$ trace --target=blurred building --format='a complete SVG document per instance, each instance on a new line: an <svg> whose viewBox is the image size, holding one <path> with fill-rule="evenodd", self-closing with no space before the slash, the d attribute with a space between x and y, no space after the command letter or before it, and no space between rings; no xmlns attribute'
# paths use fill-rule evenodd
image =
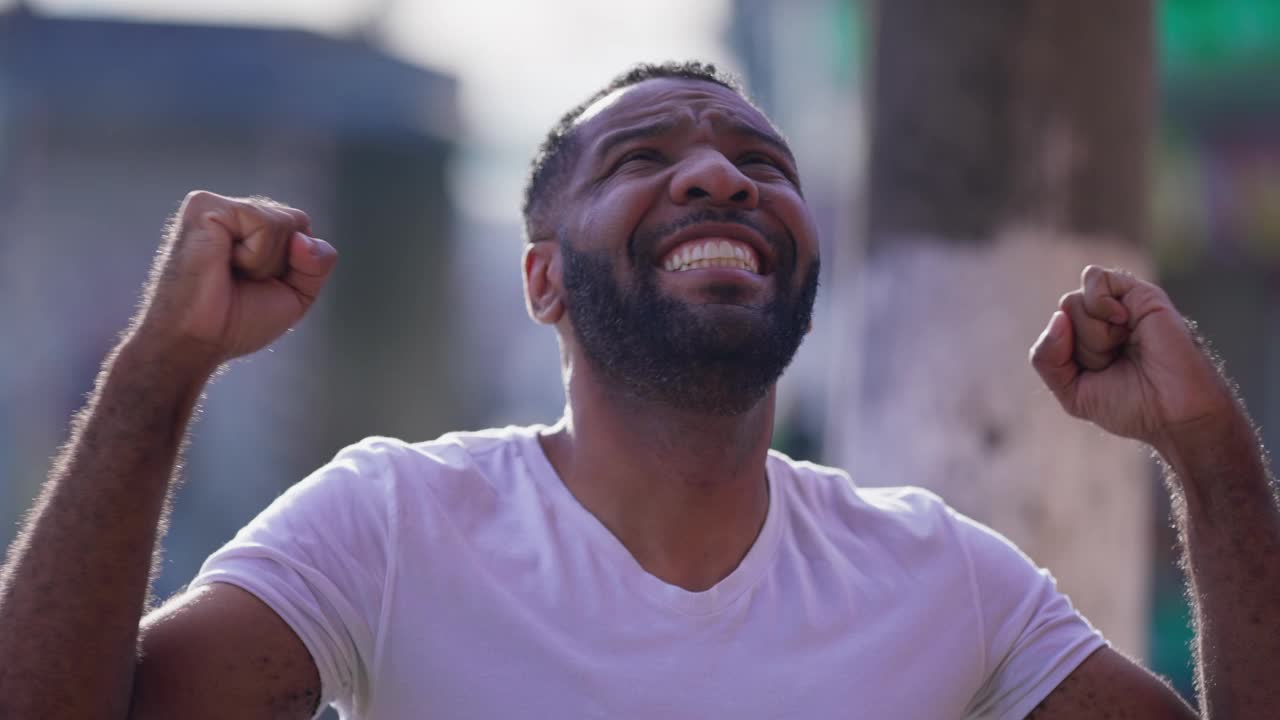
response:
<svg viewBox="0 0 1280 720"><path fill-rule="evenodd" d="M1207 3L1196 0L1165 0L1157 5L1158 66L1160 89L1159 125L1153 154L1150 240L1157 276L1184 312L1195 319L1226 362L1270 449L1280 448L1280 85L1273 81L1280 69L1280 4L1270 0ZM824 280L815 330L788 376L794 396L811 398L841 372L854 372L853 358L831 358L834 349L822 333L842 330L823 326L832 305L852 301L844 282L825 277L830 272L856 273L862 249L859 245L865 138L861 96L867 29L875 4L858 0L811 0L788 4L759 0L735 0L731 37L745 69L750 91L795 143L811 198L815 193L824 238ZM1152 527L1154 552L1149 663L1189 697L1192 693L1189 643L1191 631L1165 492L1158 490ZM800 451L820 445L824 427L803 429L798 447L790 435L796 424L784 405L779 429L782 446ZM817 454L832 461L833 447ZM816 344L827 351L806 355ZM839 164L850 163L843 179Z"/></svg>
<svg viewBox="0 0 1280 720"><path fill-rule="evenodd" d="M214 381L188 455L188 483L179 497L158 592L167 594L191 577L200 561L280 492L347 444L371 433L423 438L445 431L459 400L450 360L448 279L455 214L446 186L446 172L458 133L455 80L397 60L361 42L294 31L43 18L20 10L0 16L0 333L0 527L11 528L33 496L102 358L130 317L163 226L188 190L202 188L229 195L266 195L310 212L315 233L338 246L342 259L330 286L301 328Z"/></svg>
<svg viewBox="0 0 1280 720"><path fill-rule="evenodd" d="M1152 247L1163 283L1183 313L1193 318L1221 356L1273 454L1280 448L1280 82L1280 5L1272 0L1236 0L1214 4L1189 0L1163 0L1159 23L1160 48L1161 120L1154 153ZM1152 661L1154 669L1169 676L1185 695L1193 691L1189 649L1191 631L1173 532L1166 521L1158 523L1155 546L1158 556L1154 601ZM1170 516L1166 502L1157 512L1161 520Z"/></svg>
<svg viewBox="0 0 1280 720"><path fill-rule="evenodd" d="M833 341L843 330L834 324L830 308L847 301L849 287L833 279L846 275L859 260L861 210L855 202L864 178L863 31L863 3L858 0L812 0L784 3L767 0L734 0L728 36L743 68L743 80L750 96L781 129L796 156L807 202L820 228L822 267L813 327L779 384L779 403L774 446L800 459L832 461L822 446L832 373L849 372L848 360L832 358Z"/></svg>

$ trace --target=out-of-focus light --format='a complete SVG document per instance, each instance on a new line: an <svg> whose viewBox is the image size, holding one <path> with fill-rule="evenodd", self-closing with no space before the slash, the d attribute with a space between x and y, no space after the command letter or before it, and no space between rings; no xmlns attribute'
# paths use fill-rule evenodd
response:
<svg viewBox="0 0 1280 720"><path fill-rule="evenodd" d="M400 0L187 0L28 0L33 11L56 16L105 17L147 22L179 22L301 28L324 33L365 37L401 59L456 75L466 148L456 169L460 203L470 213L510 223L516 219L523 170L545 131L567 110L623 69L639 61L701 59L738 71L724 37L732 9L729 0L708 0L691 4L683 0L647 0L642 13L625 4L583 0Z"/></svg>
<svg viewBox="0 0 1280 720"><path fill-rule="evenodd" d="M369 3L356 0L275 0L269 3L258 0L189 0L182 2L167 0L26 0L26 5L36 12L57 16L100 17L139 21L201 23L305 28L322 32L342 32L364 18Z"/></svg>

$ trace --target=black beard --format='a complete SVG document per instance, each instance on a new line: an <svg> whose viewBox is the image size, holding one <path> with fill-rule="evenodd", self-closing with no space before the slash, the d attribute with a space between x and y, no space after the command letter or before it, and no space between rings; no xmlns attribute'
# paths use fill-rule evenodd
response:
<svg viewBox="0 0 1280 720"><path fill-rule="evenodd" d="M618 283L609 252L578 252L563 235L560 239L569 316L578 341L589 361L632 397L698 413L726 416L742 414L759 403L790 363L810 325L818 281L818 261L814 262L800 287L791 287L795 269L794 246L789 239L770 238L779 260L770 277L776 285L774 299L762 307L745 308L728 316L725 310L693 306L660 294L657 285L658 268L649 252L655 243L633 242L630 255L634 269L634 286L627 291ZM727 302L736 294L736 287L712 289Z"/></svg>

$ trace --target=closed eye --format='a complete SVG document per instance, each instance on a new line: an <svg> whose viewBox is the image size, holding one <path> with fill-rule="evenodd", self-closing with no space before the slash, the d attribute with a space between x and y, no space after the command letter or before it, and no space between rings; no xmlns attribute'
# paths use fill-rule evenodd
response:
<svg viewBox="0 0 1280 720"><path fill-rule="evenodd" d="M762 164L781 169L781 164L773 158L767 155L760 153L748 153L739 159L738 164L743 165Z"/></svg>
<svg viewBox="0 0 1280 720"><path fill-rule="evenodd" d="M615 164L614 169L617 170L630 163L643 162L661 162L662 158L661 154L655 150L647 148L641 148L628 151L621 156Z"/></svg>
<svg viewBox="0 0 1280 720"><path fill-rule="evenodd" d="M758 152L749 152L739 157L738 162L739 167L748 168L753 168L752 172L762 175L762 179L767 179L772 173L776 173L793 185L799 190L799 181L791 165L769 154Z"/></svg>

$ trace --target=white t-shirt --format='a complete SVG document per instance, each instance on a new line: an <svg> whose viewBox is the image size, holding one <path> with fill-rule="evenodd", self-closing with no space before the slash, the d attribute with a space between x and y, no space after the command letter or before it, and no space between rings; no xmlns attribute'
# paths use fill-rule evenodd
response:
<svg viewBox="0 0 1280 720"><path fill-rule="evenodd" d="M695 593L666 583L642 569L621 543L564 487L536 440L539 427L512 427L411 444L384 438L367 438L292 488L206 561L193 586L222 581L242 587L265 601L297 632L318 665L323 697L348 718L406 719L595 718L718 718L1021 719L1104 641L1056 589L1053 579L1001 536L959 514L922 489L859 489L843 472L769 453L770 504L762 531L738 568L711 589Z"/></svg>

